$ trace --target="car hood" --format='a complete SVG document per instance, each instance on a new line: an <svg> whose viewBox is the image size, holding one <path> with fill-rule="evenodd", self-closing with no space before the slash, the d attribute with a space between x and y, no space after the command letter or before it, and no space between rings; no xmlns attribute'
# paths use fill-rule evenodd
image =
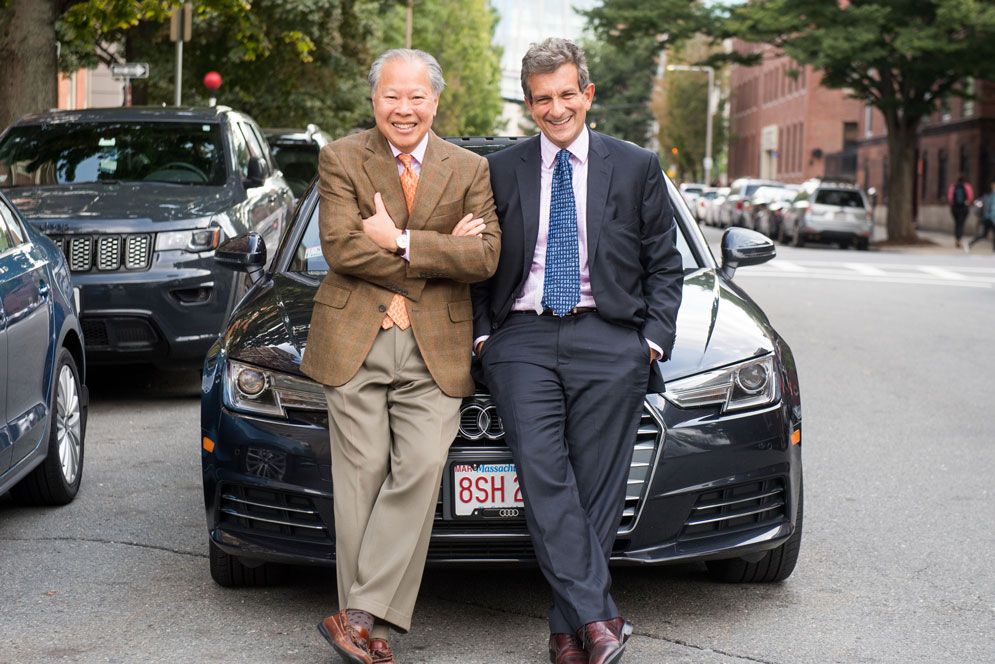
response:
<svg viewBox="0 0 995 664"><path fill-rule="evenodd" d="M733 284L722 279L712 269L701 269L686 275L677 326L678 332L671 359L661 365L664 380L672 380L771 352L774 347L774 332L760 308ZM284 372L300 374L299 367L309 328L316 284L277 274L272 281L252 290L249 296L236 309L226 331L224 346L229 357Z"/></svg>
<svg viewBox="0 0 995 664"><path fill-rule="evenodd" d="M22 213L24 217L46 232L77 231L92 227L108 230L118 221L128 224L125 230L134 231L137 225L152 224L207 217L227 209L235 203L237 194L231 187L217 186L181 186L159 183L119 183L10 188L6 190L11 201Z"/></svg>

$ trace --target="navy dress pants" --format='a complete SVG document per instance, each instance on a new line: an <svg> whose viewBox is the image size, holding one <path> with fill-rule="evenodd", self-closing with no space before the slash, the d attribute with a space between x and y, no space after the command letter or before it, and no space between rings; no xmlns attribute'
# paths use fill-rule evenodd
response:
<svg viewBox="0 0 995 664"><path fill-rule="evenodd" d="M649 347L638 331L606 322L595 311L560 318L513 312L483 346L481 360L485 378L506 431L506 439L515 461L524 500L526 521L541 569L552 588L554 603L549 615L550 633L574 633L585 624L620 616L611 596L608 561L621 518L635 437L649 378Z"/></svg>

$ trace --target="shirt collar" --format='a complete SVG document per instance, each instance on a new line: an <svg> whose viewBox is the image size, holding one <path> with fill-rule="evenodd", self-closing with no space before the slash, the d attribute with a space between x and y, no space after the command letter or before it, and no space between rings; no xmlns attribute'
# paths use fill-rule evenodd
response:
<svg viewBox="0 0 995 664"><path fill-rule="evenodd" d="M582 164L586 162L589 150L589 133L586 127L566 149L570 152L572 156ZM545 134L540 134L541 152L541 157L543 165L548 168L552 168L560 148L551 142Z"/></svg>
<svg viewBox="0 0 995 664"><path fill-rule="evenodd" d="M429 133L431 132L426 132L422 139L412 152L410 153L419 166L424 163L424 158L427 148ZM388 143L395 159L403 153L388 141Z"/></svg>

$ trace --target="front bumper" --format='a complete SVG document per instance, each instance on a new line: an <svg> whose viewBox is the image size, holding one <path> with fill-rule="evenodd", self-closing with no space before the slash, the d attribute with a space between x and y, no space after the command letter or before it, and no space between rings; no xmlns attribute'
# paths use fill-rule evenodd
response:
<svg viewBox="0 0 995 664"><path fill-rule="evenodd" d="M100 364L147 363L174 366L200 366L206 353L223 328L232 307L236 281L235 273L216 267L209 255L182 263L160 260L162 254L156 254L156 263L147 271L86 272L73 274L73 285L79 289L81 310L80 315L88 360Z"/></svg>
<svg viewBox="0 0 995 664"><path fill-rule="evenodd" d="M799 425L791 421L790 408L783 402L760 411L721 416L704 408L689 412L665 403L662 412L652 403L663 404L662 399L647 399L636 442L626 504L612 556L619 564L644 564L745 556L779 546L793 534L801 477L801 445L789 443ZM202 452L204 498L210 538L225 552L248 560L333 565L335 554L330 455L325 417L313 414L285 421L242 415L222 407L219 381L206 370L202 427L205 440ZM536 557L522 518L470 521L449 519L452 489L446 472L440 492L428 557L430 563L534 563ZM449 452L450 464L471 461L510 462L510 451L498 441L471 441L458 438Z"/></svg>

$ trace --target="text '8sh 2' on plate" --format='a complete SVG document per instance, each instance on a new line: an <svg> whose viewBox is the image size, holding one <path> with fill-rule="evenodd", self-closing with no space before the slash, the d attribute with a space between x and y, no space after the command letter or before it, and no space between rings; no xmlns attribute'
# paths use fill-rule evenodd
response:
<svg viewBox="0 0 995 664"><path fill-rule="evenodd" d="M524 504L514 464L502 462L496 463L455 463L451 465L453 494L453 516L459 518L508 519L524 519Z"/></svg>

